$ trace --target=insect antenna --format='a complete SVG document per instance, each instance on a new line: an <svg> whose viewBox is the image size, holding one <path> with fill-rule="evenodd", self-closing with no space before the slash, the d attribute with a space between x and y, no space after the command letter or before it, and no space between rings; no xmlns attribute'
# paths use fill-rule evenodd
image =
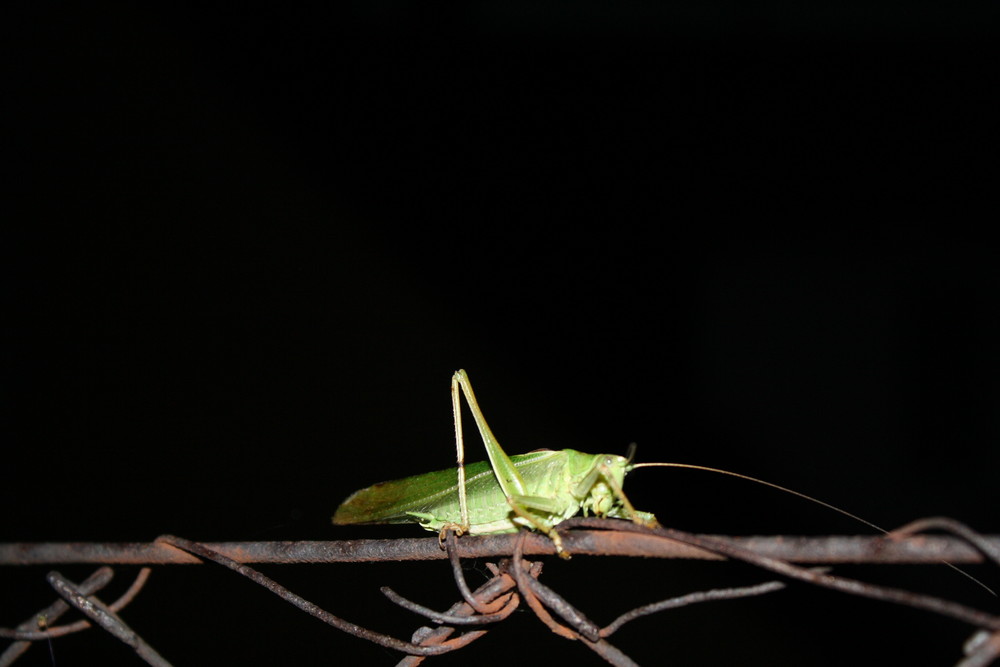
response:
<svg viewBox="0 0 1000 667"><path fill-rule="evenodd" d="M692 464L660 462L630 464L626 470L630 471L638 468L649 467L669 467L704 471L728 476L753 482L790 494L819 505L859 522L885 535L892 535L889 531L872 522L841 508L814 497L774 483L747 475L726 470ZM991 588L964 570L946 561L941 562L966 577L993 595L998 595ZM634 454L634 445L630 445L629 452L629 462Z"/></svg>
<svg viewBox="0 0 1000 667"><path fill-rule="evenodd" d="M652 462L631 464L629 470L646 467L668 467L698 470L725 475L757 483L801 498L829 509L859 522L883 534L890 534L887 530L863 518L834 505L808 495L780 485L747 475L726 470L693 464Z"/></svg>

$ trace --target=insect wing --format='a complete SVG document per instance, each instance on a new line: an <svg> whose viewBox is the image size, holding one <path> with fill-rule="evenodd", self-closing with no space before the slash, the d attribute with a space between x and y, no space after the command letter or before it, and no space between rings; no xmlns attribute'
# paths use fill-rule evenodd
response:
<svg viewBox="0 0 1000 667"><path fill-rule="evenodd" d="M371 523L412 523L414 519L408 512L426 512L436 504L449 501L457 496L457 469L452 468L379 483L355 492L340 505L334 514L333 523L339 525ZM488 461L466 464L467 488L472 489L492 486L499 487ZM514 465L520 469L559 454L550 450L538 450L531 453L511 456Z"/></svg>
<svg viewBox="0 0 1000 667"><path fill-rule="evenodd" d="M414 520L407 512L416 510L445 497L456 494L457 486L457 470L452 468L417 475L397 480L382 482L355 492L340 505L334 514L333 523L339 525L369 523L406 523ZM489 462L480 462L466 465L467 475L471 476L489 471Z"/></svg>

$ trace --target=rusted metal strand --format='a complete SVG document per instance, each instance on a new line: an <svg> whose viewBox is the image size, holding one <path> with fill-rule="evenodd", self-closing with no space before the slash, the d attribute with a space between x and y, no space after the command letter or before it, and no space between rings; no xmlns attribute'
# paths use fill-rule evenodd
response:
<svg viewBox="0 0 1000 667"><path fill-rule="evenodd" d="M507 605L496 613L488 614L462 615L436 611L412 601L398 594L389 587L381 587L381 591L390 601L407 610L422 616L436 623L456 625L484 625L498 622L506 619L519 605L519 601L516 596L508 597Z"/></svg>
<svg viewBox="0 0 1000 667"><path fill-rule="evenodd" d="M908 536L932 530L941 530L963 539L981 552L994 563L1000 565L1000 550L995 542L991 543L988 538L977 533L969 527L956 520L946 517L927 517L922 519L918 519L892 531L891 535L895 537Z"/></svg>
<svg viewBox="0 0 1000 667"><path fill-rule="evenodd" d="M825 536L819 537L773 536L732 537L705 535L710 540L724 539L763 556L799 563L850 563L937 564L943 560L953 564L983 563L982 554L960 538L945 536L916 536L898 540L871 536ZM370 540L261 542L206 542L205 546L240 563L267 563L282 564L435 560L448 558L435 537ZM78 563L162 565L167 564L198 564L200 559L161 544L149 543L0 543L0 565L44 565ZM611 555L667 558L718 559L718 555L684 544L669 542L652 536L618 530L575 530L562 532L566 549L575 555ZM506 534L458 539L457 553L462 558L498 557L512 554L516 535ZM532 533L525 544L525 555L546 555L555 553L550 540ZM1000 535L981 538L993 550L1000 550Z"/></svg>
<svg viewBox="0 0 1000 667"><path fill-rule="evenodd" d="M275 581L250 567L213 551L205 545L174 536L164 535L157 539L163 543L218 563L250 579L294 606L342 631L383 646L413 655L438 655L464 646L484 634L484 631L473 631L453 640L432 646L420 646L373 631L335 616L292 592Z"/></svg>
<svg viewBox="0 0 1000 667"><path fill-rule="evenodd" d="M82 593L74 583L66 579L57 572L50 572L47 578L49 582L64 599L83 613L96 624L132 648L144 660L153 667L172 667L170 663L161 656L113 611L96 598Z"/></svg>
<svg viewBox="0 0 1000 667"><path fill-rule="evenodd" d="M700 536L668 528L649 528L625 524L619 530L658 534L668 540L682 541L692 545L698 545L722 555L740 560L781 575L851 594L927 610L965 622L980 628L1000 631L1000 616L996 616L946 600L890 587L875 585L844 577L833 576L816 570L809 570L793 565L789 562L762 555L723 539ZM567 524L578 527L599 527L603 524L587 518L568 519Z"/></svg>
<svg viewBox="0 0 1000 667"><path fill-rule="evenodd" d="M478 588L473 594L478 606L482 608L490 608L494 602L502 603L505 599L512 604L516 601L512 597L517 595L512 590L517 585L511 576L501 572L493 563L486 563L487 566L493 574L493 578ZM422 626L413 633L411 640L414 644L425 646L437 645L447 640L455 631L455 627L438 625L434 627ZM447 610L448 614L470 616L478 613L474 607L464 600L453 605ZM426 656L416 656L410 655L405 657L397 663L397 667L415 667L423 662ZM531 576L537 576L541 568L534 568Z"/></svg>
<svg viewBox="0 0 1000 667"><path fill-rule="evenodd" d="M600 640L600 627L571 605L563 598L537 580L527 576L522 565L522 549L524 539L520 539L511 560L511 572L527 602L533 598L539 603L554 611L572 626L572 630L563 626L556 628L554 619L546 612L540 613L537 605L528 603L537 616L557 634L572 639L576 639L575 632L593 642Z"/></svg>
<svg viewBox="0 0 1000 667"><path fill-rule="evenodd" d="M464 600L480 615L488 615L498 610L490 608L486 605L480 604L472 593L465 578L458 550L457 537L454 530L448 529L444 532L445 538L444 542L453 572L453 577L460 592Z"/></svg>
<svg viewBox="0 0 1000 667"><path fill-rule="evenodd" d="M536 578L530 576L524 571L522 557L526 533L522 533L517 540L513 556L510 560L510 572L518 583L518 588L527 604L540 620L552 630L554 634L570 639L580 639L582 644L616 667L637 667L637 663L619 649L599 636L599 628L583 614L549 588L541 585ZM546 611L545 607L550 608L565 620L573 625L580 634L558 622Z"/></svg>
<svg viewBox="0 0 1000 667"><path fill-rule="evenodd" d="M16 627L17 632L29 632L50 626L70 609L70 605L60 598ZM82 595L92 595L107 585L113 579L113 570L108 567L101 567L76 587ZM7 667L31 647L33 642L26 640L16 640L0 655L0 666Z"/></svg>
<svg viewBox="0 0 1000 667"><path fill-rule="evenodd" d="M91 627L91 623L84 619L65 625L52 625L52 619L48 619L45 625L45 629L25 629L10 630L6 628L0 628L0 637L16 639L20 641L37 641L55 638L82 631ZM127 606L140 592L148 579L152 568L144 567L139 572L127 591L120 596L116 601L108 606L111 611L117 613ZM78 591L87 596L91 595L99 589L90 590L89 583L92 578L88 579L77 587ZM107 571L107 580L110 581L112 573L110 568L104 567L97 572ZM49 573L49 577L58 573ZM6 664L0 660L0 665Z"/></svg>
<svg viewBox="0 0 1000 667"><path fill-rule="evenodd" d="M966 657L954 666L956 667L986 667L994 662L1000 655L1000 631L990 633L982 631L977 633L967 641L964 647Z"/></svg>
<svg viewBox="0 0 1000 667"><path fill-rule="evenodd" d="M759 595L781 590L786 586L782 581L769 581L757 585L744 587L700 591L641 606L623 614L600 631L601 638L610 636L627 623L638 618L660 612L669 609L675 609L692 604L713 601L734 599Z"/></svg>

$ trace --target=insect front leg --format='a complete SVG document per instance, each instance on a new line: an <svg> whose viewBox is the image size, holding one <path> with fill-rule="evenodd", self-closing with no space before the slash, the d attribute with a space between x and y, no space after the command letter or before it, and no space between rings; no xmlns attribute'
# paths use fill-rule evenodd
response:
<svg viewBox="0 0 1000 667"><path fill-rule="evenodd" d="M653 514L636 510L624 493L622 486L625 474L628 469L628 460L619 456L611 455L599 455L594 457L589 469L578 481L573 491L574 496L581 499L581 507L585 514L591 510L596 516L628 519L640 525L651 526L658 525Z"/></svg>
<svg viewBox="0 0 1000 667"><path fill-rule="evenodd" d="M615 471L612 467L605 463L599 463L598 469L617 500L621 503L622 507L627 518L639 525L654 528L660 525L653 514L636 510L624 493L620 479L624 479L624 472L621 473L620 477L615 475Z"/></svg>

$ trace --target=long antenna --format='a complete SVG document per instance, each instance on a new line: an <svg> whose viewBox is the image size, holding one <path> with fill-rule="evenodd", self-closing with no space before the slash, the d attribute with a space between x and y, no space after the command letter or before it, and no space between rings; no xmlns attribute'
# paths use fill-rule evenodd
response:
<svg viewBox="0 0 1000 667"><path fill-rule="evenodd" d="M780 485L747 475L726 470L692 464L657 462L631 464L628 470L646 467L667 467L697 470L715 473L737 478L756 483L796 496L819 505L864 524L873 529L886 535L891 535L889 531L863 518L834 505L808 495ZM993 595L998 595L991 588L964 570L942 559L942 563L966 577ZM634 450L630 448L630 454L634 454Z"/></svg>
<svg viewBox="0 0 1000 667"><path fill-rule="evenodd" d="M657 463L639 463L631 465L631 469L646 467L668 467L698 470L721 474L757 483L799 497L827 508L864 524L884 534L890 534L887 530L863 518L834 505L808 495L783 486L750 476L726 470L692 464L674 463Z"/></svg>

